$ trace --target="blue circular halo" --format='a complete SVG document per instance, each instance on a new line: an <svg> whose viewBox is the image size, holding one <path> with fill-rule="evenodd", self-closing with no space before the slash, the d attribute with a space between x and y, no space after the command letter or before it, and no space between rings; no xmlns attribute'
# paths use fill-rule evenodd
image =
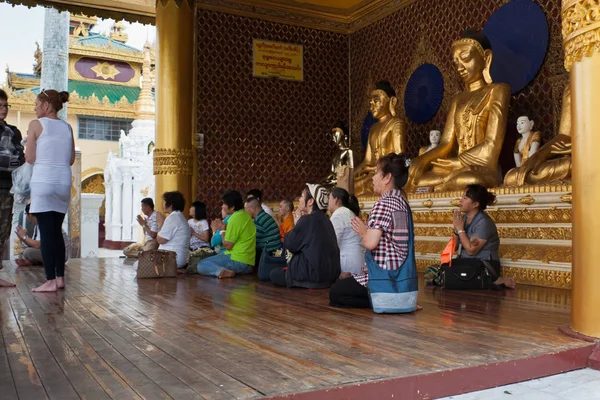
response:
<svg viewBox="0 0 600 400"><path fill-rule="evenodd" d="M444 92L444 82L442 74L436 66L432 64L427 63L419 66L411 75L408 81L404 95L404 105L406 116L410 121L421 124L425 123L431 119L438 111L442 103Z"/></svg>
<svg viewBox="0 0 600 400"><path fill-rule="evenodd" d="M493 54L493 59L491 69L491 75L494 82L506 83L510 85L512 94L518 93L532 81L542 66L547 52L549 40L549 28L545 14L539 5L530 0L512 0L495 11L485 25L483 32L491 42Z"/></svg>

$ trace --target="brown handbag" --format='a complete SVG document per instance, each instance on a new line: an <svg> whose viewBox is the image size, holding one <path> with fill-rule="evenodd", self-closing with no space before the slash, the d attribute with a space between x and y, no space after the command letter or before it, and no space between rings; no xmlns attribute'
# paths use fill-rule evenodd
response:
<svg viewBox="0 0 600 400"><path fill-rule="evenodd" d="M149 251L145 251L140 254L137 272L137 279L155 278L176 277L177 271L176 253L171 251L157 250L151 250Z"/></svg>

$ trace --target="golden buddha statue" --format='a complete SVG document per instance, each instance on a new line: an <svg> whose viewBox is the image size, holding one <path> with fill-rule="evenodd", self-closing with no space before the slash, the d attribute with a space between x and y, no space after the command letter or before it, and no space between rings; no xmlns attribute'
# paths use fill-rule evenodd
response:
<svg viewBox="0 0 600 400"><path fill-rule="evenodd" d="M442 137L439 145L412 160L407 183L405 187L405 191L413 191L420 187L437 191L452 190L461 190L469 184L481 184L488 188L497 186L501 179L498 166L498 161L505 134L510 98L510 87L506 84L492 83L489 71L492 60L491 44L485 35L472 30L466 30L460 39L452 44L453 59L457 70L465 85L465 90L453 98Z"/></svg>
<svg viewBox="0 0 600 400"><path fill-rule="evenodd" d="M571 157L571 98L569 85L563 91L562 110L559 131L558 135L546 143L536 152L523 162L521 166L510 170L505 176L504 183L507 186L521 186L525 184L531 184L546 183L556 181L561 181L570 179L572 166Z"/></svg>
<svg viewBox="0 0 600 400"><path fill-rule="evenodd" d="M376 167L378 159L383 156L390 153L401 153L405 151L406 147L406 125L404 120L396 116L395 108L397 103L396 92L388 81L381 81L377 83L375 90L371 92L370 105L370 112L377 121L370 129L365 157L363 161L356 169L354 175L355 196L368 196L373 195L372 180Z"/></svg>
<svg viewBox="0 0 600 400"><path fill-rule="evenodd" d="M322 184L327 187L331 187L338 186L340 176L346 176L351 179L350 173L353 172L354 164L353 151L349 148L347 137L348 138L346 125L342 122L340 122L331 130L331 134L333 141L337 146L338 148L332 162L328 176L323 180ZM344 182L341 187L343 187L351 193L352 182Z"/></svg>

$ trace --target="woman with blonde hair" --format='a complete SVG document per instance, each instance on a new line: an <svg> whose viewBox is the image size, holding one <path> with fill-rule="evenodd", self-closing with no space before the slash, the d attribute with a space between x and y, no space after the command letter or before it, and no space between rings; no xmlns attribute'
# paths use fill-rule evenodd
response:
<svg viewBox="0 0 600 400"><path fill-rule="evenodd" d="M71 167L75 160L75 151L73 135L71 126L56 115L69 99L69 93L42 89L35 102L35 111L38 119L33 121L29 124L25 156L27 162L33 165L33 171L30 184L31 192L31 201L30 212L36 216L41 237L41 249L47 282L31 291L35 292L53 292L65 287L64 275L65 265L65 247L62 231L62 225L70 203L72 178Z"/></svg>

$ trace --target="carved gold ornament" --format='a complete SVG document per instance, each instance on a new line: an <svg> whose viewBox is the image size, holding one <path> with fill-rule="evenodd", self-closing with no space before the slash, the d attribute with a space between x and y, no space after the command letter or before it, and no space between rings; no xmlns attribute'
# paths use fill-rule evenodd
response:
<svg viewBox="0 0 600 400"><path fill-rule="evenodd" d="M170 174L191 176L193 171L193 154L192 149L160 149L156 148L154 151L154 175L168 175Z"/></svg>
<svg viewBox="0 0 600 400"><path fill-rule="evenodd" d="M431 208L433 205L433 201L429 199L429 200L424 201L422 204L424 207Z"/></svg>
<svg viewBox="0 0 600 400"><path fill-rule="evenodd" d="M519 201L521 204L530 205L534 203L535 203L535 198L530 195L526 195L528 196L521 197L519 200Z"/></svg>
<svg viewBox="0 0 600 400"><path fill-rule="evenodd" d="M531 260L540 261L544 263L557 262L568 263L572 263L572 250L570 246L544 245L534 245L528 244L524 245L516 244L500 244L499 251L500 258L509 259L515 262L519 260ZM446 241L417 241L415 244L415 252L423 254L440 254L447 244Z"/></svg>
<svg viewBox="0 0 600 400"><path fill-rule="evenodd" d="M107 62L98 62L94 67L90 68L98 77L106 80L110 79L114 79L120 72L115 65Z"/></svg>
<svg viewBox="0 0 600 400"><path fill-rule="evenodd" d="M500 239L532 239L555 240L572 240L572 229L568 227L497 227ZM418 226L414 228L415 236L430 237L450 237L454 230L452 227L424 227Z"/></svg>
<svg viewBox="0 0 600 400"><path fill-rule="evenodd" d="M600 2L597 0L563 0L562 17L562 29L565 58L565 67L568 72L573 63L580 61L585 57L600 50Z"/></svg>
<svg viewBox="0 0 600 400"><path fill-rule="evenodd" d="M492 219L496 223L571 223L571 209L541 209L531 210L527 209L515 210L486 210L486 212ZM453 217L453 211L439 212L429 211L427 212L413 212L413 216L414 222L418 224L422 223L433 224L450 224Z"/></svg>
<svg viewBox="0 0 600 400"><path fill-rule="evenodd" d="M562 196L561 195L560 200L563 202L571 204L572 202L572 194L570 193L567 194Z"/></svg>

